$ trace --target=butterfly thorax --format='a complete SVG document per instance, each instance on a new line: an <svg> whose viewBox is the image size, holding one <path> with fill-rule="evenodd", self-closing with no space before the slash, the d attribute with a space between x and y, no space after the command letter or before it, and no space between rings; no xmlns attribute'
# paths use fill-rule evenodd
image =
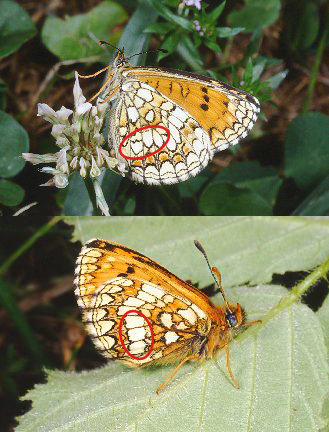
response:
<svg viewBox="0 0 329 432"><path fill-rule="evenodd" d="M229 343L233 337L235 333L239 331L245 320L245 313L239 304L229 304L229 309L217 307L216 309L217 315L214 321L213 317L212 325L207 337L208 341L204 349L204 356L207 358L212 358L215 353Z"/></svg>

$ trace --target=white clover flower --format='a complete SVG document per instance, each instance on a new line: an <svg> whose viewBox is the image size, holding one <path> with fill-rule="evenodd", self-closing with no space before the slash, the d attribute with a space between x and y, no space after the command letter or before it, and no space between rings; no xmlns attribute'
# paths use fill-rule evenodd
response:
<svg viewBox="0 0 329 432"><path fill-rule="evenodd" d="M183 4L186 6L193 6L197 8L199 10L201 10L201 1L203 0L183 0Z"/></svg>
<svg viewBox="0 0 329 432"><path fill-rule="evenodd" d="M101 132L109 104L99 97L94 105L86 101L79 84L78 73L76 72L73 90L74 102L74 111L68 109L63 106L57 112L44 103L39 103L37 115L42 117L53 125L51 133L56 141L59 151L53 154L42 155L30 153L21 154L25 160L33 164L50 163L56 163L55 168L45 166L41 171L53 175L52 179L41 186L55 186L59 188L67 187L69 176L75 171L79 171L83 178L92 177L98 207L107 214L105 199L102 195L100 187L96 180L102 173L103 169L107 168L112 169L124 176L126 168L124 163L119 164L118 160L110 155L108 151L103 148L105 141Z"/></svg>

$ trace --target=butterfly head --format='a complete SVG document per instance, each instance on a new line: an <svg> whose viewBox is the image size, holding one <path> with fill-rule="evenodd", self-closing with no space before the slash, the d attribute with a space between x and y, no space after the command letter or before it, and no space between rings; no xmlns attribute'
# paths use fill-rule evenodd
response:
<svg viewBox="0 0 329 432"><path fill-rule="evenodd" d="M115 59L113 63L114 67L119 67L123 66L128 63L127 59L124 54L124 48L120 49L121 48L117 48L118 51Z"/></svg>
<svg viewBox="0 0 329 432"><path fill-rule="evenodd" d="M245 321L246 315L244 310L239 303L235 305L233 304L229 304L229 309L226 309L225 317L226 319L227 324L229 328L236 329L243 325Z"/></svg>

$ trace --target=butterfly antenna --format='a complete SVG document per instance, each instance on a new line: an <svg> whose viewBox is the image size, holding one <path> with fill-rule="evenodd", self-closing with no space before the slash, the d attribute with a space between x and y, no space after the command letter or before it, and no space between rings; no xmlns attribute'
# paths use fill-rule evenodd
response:
<svg viewBox="0 0 329 432"><path fill-rule="evenodd" d="M119 48L105 41L101 40L99 41L98 42L99 45L104 45L104 44L116 49L117 50L121 52L122 50Z"/></svg>
<svg viewBox="0 0 329 432"><path fill-rule="evenodd" d="M168 51L160 48L159 48L155 50L149 50L138 53L131 56L126 59L129 59L135 56L147 53L154 52L159 52L159 51L164 53L168 53Z"/></svg>
<svg viewBox="0 0 329 432"><path fill-rule="evenodd" d="M203 255L206 261L212 275L223 297L226 307L227 308L229 312L231 312L222 286L222 279L221 274L218 269L217 267L211 267L206 253L203 247L198 240L194 240L194 243L197 248Z"/></svg>

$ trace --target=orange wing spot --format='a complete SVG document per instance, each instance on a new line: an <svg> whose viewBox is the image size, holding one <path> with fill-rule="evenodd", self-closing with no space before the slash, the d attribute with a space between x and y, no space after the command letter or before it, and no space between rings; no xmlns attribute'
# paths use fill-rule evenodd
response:
<svg viewBox="0 0 329 432"><path fill-rule="evenodd" d="M142 167L142 161L140 160L134 160L133 162L132 160L132 165L138 167Z"/></svg>
<svg viewBox="0 0 329 432"><path fill-rule="evenodd" d="M187 138L188 137L191 135L191 130L187 128L183 128L181 131L181 132L184 136L185 137Z"/></svg>
<svg viewBox="0 0 329 432"><path fill-rule="evenodd" d="M182 155L175 155L174 157L174 161L177 163L181 162L183 160L181 156Z"/></svg>
<svg viewBox="0 0 329 432"><path fill-rule="evenodd" d="M185 155L189 154L191 150L191 147L189 145L185 144L183 148L183 151Z"/></svg>
<svg viewBox="0 0 329 432"><path fill-rule="evenodd" d="M155 162L155 160L153 156L148 156L150 157L146 158L146 161L150 164L154 164Z"/></svg>
<svg viewBox="0 0 329 432"><path fill-rule="evenodd" d="M159 158L160 161L163 162L168 160L168 156L167 153L160 153Z"/></svg>

